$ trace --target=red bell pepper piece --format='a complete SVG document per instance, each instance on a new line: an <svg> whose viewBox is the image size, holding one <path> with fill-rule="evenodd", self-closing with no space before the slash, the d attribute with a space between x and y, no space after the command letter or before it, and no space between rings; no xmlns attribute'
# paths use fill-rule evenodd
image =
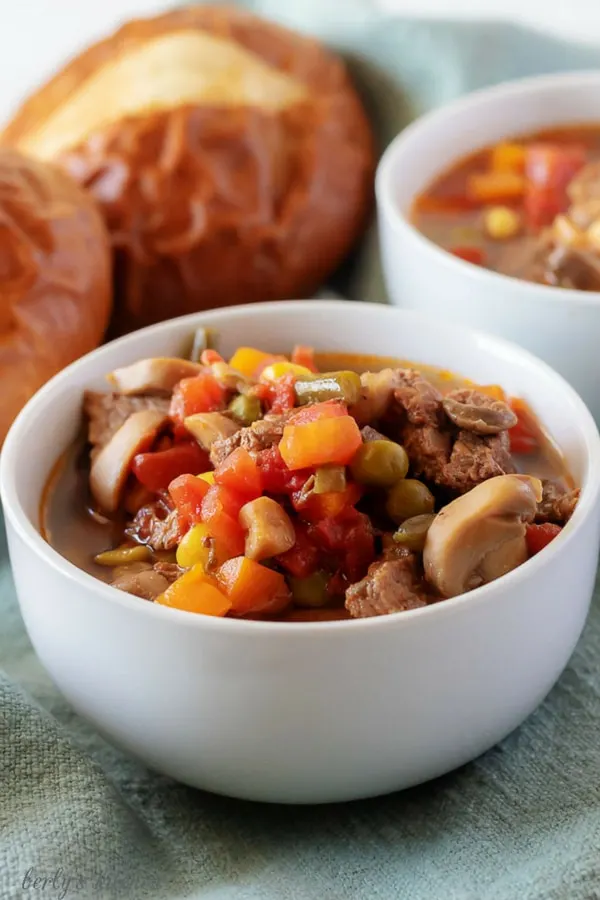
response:
<svg viewBox="0 0 600 900"><path fill-rule="evenodd" d="M180 475L188 473L193 475L206 471L210 466L208 454L200 448L197 443L188 441L159 451L137 454L134 458L132 465L132 470L139 482L151 491L156 492L167 490L171 482Z"/></svg>
<svg viewBox="0 0 600 900"><path fill-rule="evenodd" d="M556 524L550 523L544 523L540 524L531 524L527 526L526 537L527 548L530 556L535 555L543 549L562 531L562 527Z"/></svg>
<svg viewBox="0 0 600 900"><path fill-rule="evenodd" d="M263 490L263 481L261 471L248 451L241 447L237 447L217 468L214 475L215 483L231 489L242 495L248 500L254 499L260 496Z"/></svg>

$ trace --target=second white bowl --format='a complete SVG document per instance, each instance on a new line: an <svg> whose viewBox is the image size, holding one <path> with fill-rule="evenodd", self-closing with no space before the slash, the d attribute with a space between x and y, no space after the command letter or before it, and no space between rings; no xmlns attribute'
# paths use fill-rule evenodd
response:
<svg viewBox="0 0 600 900"><path fill-rule="evenodd" d="M576 291L540 285L501 275L459 260L423 236L410 222L410 211L414 198L439 174L467 154L505 138L562 125L599 122L600 72L585 72L524 79L477 92L422 117L402 132L388 147L378 169L376 187L382 257L387 290L394 305L422 311L440 319L479 328L514 341L541 357L569 380L600 422L600 293Z"/></svg>

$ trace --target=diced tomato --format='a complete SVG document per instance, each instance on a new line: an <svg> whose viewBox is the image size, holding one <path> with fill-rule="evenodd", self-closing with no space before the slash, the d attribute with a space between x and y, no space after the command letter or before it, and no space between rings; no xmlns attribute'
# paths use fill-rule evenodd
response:
<svg viewBox="0 0 600 900"><path fill-rule="evenodd" d="M237 447L217 468L214 475L215 482L241 494L248 500L254 499L260 496L263 490L263 483L261 471L248 451L241 447Z"/></svg>
<svg viewBox="0 0 600 900"><path fill-rule="evenodd" d="M201 514L202 521L206 524L217 545L217 555L222 559L243 555L245 543L244 532L238 521L240 509L247 502L247 498L224 486L216 484L209 488L202 503Z"/></svg>
<svg viewBox="0 0 600 900"><path fill-rule="evenodd" d="M278 563L293 576L299 578L308 577L317 570L319 559L319 551L308 535L307 527L301 523L295 522L296 542L291 549L276 557Z"/></svg>
<svg viewBox="0 0 600 900"><path fill-rule="evenodd" d="M290 594L283 575L241 555L226 561L216 572L217 581L231 604L231 612L237 616L275 614L283 610L290 603Z"/></svg>
<svg viewBox="0 0 600 900"><path fill-rule="evenodd" d="M450 252L455 256L467 262L477 265L483 265L485 260L485 255L482 249L475 247L454 247Z"/></svg>
<svg viewBox="0 0 600 900"><path fill-rule="evenodd" d="M286 412L294 408L296 401L294 386L296 380L296 376L292 374L288 374L279 379L272 385L271 400L271 413L281 413Z"/></svg>
<svg viewBox="0 0 600 900"><path fill-rule="evenodd" d="M586 162L587 154L585 147L578 145L564 145L548 143L538 143L527 146L525 168L527 182L524 203L525 213L530 226L537 229L550 224L556 216L567 208L568 204L567 190L569 183Z"/></svg>
<svg viewBox="0 0 600 900"><path fill-rule="evenodd" d="M526 535L527 548L530 556L535 555L547 546L562 530L561 526L551 523L544 523L542 524L532 524L527 526Z"/></svg>
<svg viewBox="0 0 600 900"><path fill-rule="evenodd" d="M333 574L327 585L327 592L331 598L336 598L343 597L349 584L347 579L341 570L339 570Z"/></svg>
<svg viewBox="0 0 600 900"><path fill-rule="evenodd" d="M280 454L278 447L275 445L258 453L256 462L262 476L263 490L270 494L290 494L301 489L312 473L310 469L293 472L289 470Z"/></svg>
<svg viewBox="0 0 600 900"><path fill-rule="evenodd" d="M132 466L133 473L141 484L148 489L155 492L162 490L167 490L171 482L180 475L188 473L194 475L204 471L210 467L209 458L207 453L201 449L197 443L188 441L157 452L142 453L135 456Z"/></svg>
<svg viewBox="0 0 600 900"><path fill-rule="evenodd" d="M342 561L341 570L351 582L357 581L364 576L368 567L375 558L375 547L372 527L368 517L351 507L346 509L343 513L335 518L322 520L310 528L309 535L315 543L329 553L336 554Z"/></svg>
<svg viewBox="0 0 600 900"><path fill-rule="evenodd" d="M510 399L510 406L516 414L518 419L517 424L508 431L511 452L518 455L526 455L534 453L539 450L539 437L533 426L528 421L528 414L526 405L517 398Z"/></svg>
<svg viewBox="0 0 600 900"><path fill-rule="evenodd" d="M346 509L355 505L362 495L362 491L358 484L352 483L347 485L345 491L322 493L324 494L308 494L308 498L302 490L292 494L292 504L301 517L309 522L316 522L326 518L334 518L340 515Z"/></svg>
<svg viewBox="0 0 600 900"><path fill-rule="evenodd" d="M202 506L204 498L209 489L209 485L204 481L190 474L182 474L174 479L169 485L168 491L177 511L180 524L182 528L187 530L191 525L196 524L202 521Z"/></svg>
<svg viewBox="0 0 600 900"><path fill-rule="evenodd" d="M341 400L329 400L323 402L306 406L293 413L288 420L288 424L296 425L305 424L326 418L335 418L348 415L348 410L346 405Z"/></svg>
<svg viewBox="0 0 600 900"><path fill-rule="evenodd" d="M324 418L304 424L286 425L279 446L280 453L289 469L293 470L320 466L328 464L345 465L349 463L358 449L363 443L361 434L355 419L349 416Z"/></svg>
<svg viewBox="0 0 600 900"><path fill-rule="evenodd" d="M314 349L308 346L298 345L294 347L291 357L292 363L303 366L313 372L318 372L315 362L314 355Z"/></svg>
<svg viewBox="0 0 600 900"><path fill-rule="evenodd" d="M179 382L173 392L170 409L170 415L178 424L182 424L185 418L194 414L221 410L225 407L226 394L225 390L209 372L203 372L192 378L186 378Z"/></svg>

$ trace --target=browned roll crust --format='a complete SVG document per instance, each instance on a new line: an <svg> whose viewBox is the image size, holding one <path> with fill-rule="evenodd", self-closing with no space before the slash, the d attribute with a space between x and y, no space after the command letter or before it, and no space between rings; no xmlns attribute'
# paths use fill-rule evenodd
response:
<svg viewBox="0 0 600 900"><path fill-rule="evenodd" d="M117 330L122 331L198 309L262 300L310 295L340 262L362 230L371 205L374 152L370 125L342 62L316 42L232 8L191 5L152 19L131 21L111 37L89 48L26 102L4 133L3 140L43 158L56 159L101 202L116 253Z"/></svg>
<svg viewBox="0 0 600 900"><path fill-rule="evenodd" d="M91 197L64 173L46 163L30 160L9 149L0 148L0 443L4 440L8 428L23 405L52 375L99 344L109 320L112 295L109 239L100 214Z"/></svg>

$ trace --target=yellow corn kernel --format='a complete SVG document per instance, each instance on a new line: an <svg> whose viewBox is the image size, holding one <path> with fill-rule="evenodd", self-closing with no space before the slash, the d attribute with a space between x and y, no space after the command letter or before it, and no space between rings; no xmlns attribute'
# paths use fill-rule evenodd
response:
<svg viewBox="0 0 600 900"><path fill-rule="evenodd" d="M282 361L271 364L264 369L260 377L260 381L273 382L284 376L291 374L299 376L314 374L308 368L300 365L285 361Z"/></svg>
<svg viewBox="0 0 600 900"><path fill-rule="evenodd" d="M204 524L196 524L188 531L182 539L177 548L176 557L177 564L183 568L190 568L197 565L201 565L205 570L209 561L209 551L205 542L209 534L208 527Z"/></svg>
<svg viewBox="0 0 600 900"><path fill-rule="evenodd" d="M486 210L484 214L484 226L489 236L495 240L504 240L509 239L517 235L521 227L521 221L518 213L509 207L495 206Z"/></svg>
<svg viewBox="0 0 600 900"><path fill-rule="evenodd" d="M210 485L215 484L214 471L208 471L210 472L203 473L195 476L203 480Z"/></svg>
<svg viewBox="0 0 600 900"><path fill-rule="evenodd" d="M272 354L268 354L262 351L248 347L239 347L229 361L229 365L247 377L251 379L259 366L267 359L272 358Z"/></svg>
<svg viewBox="0 0 600 900"><path fill-rule="evenodd" d="M588 241L592 246L596 250L600 249L600 219L596 219L588 228L586 231L586 237Z"/></svg>

